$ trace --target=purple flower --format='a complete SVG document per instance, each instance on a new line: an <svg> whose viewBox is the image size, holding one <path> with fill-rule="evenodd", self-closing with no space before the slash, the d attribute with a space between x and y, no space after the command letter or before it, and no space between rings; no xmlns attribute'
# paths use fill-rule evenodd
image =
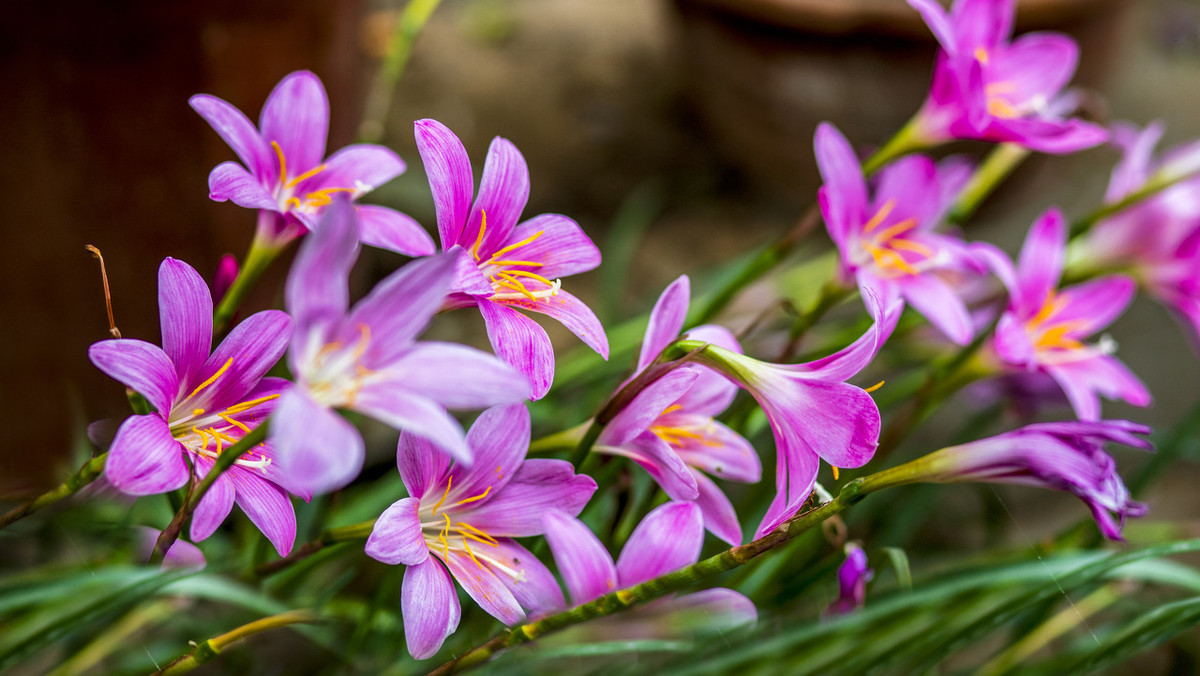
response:
<svg viewBox="0 0 1200 676"><path fill-rule="evenodd" d="M1174 149L1155 161L1152 151L1163 133L1162 124L1154 123L1140 131L1130 126L1114 127L1114 141L1124 149L1124 157L1114 169L1105 199L1106 204L1115 204L1139 191L1164 185L1169 186L1097 223L1078 245L1078 258L1091 268L1125 268L1152 294L1185 319L1200 337L1200 177L1192 176L1200 167L1200 142L1194 141Z"/></svg>
<svg viewBox="0 0 1200 676"><path fill-rule="evenodd" d="M1150 428L1126 421L1072 422L1032 424L1008 433L941 450L915 461L923 465L921 481L948 482L974 481L1028 485L1070 492L1088 504L1099 528L1107 539L1120 540L1125 517L1139 517L1147 513L1146 505L1132 500L1116 469L1115 462L1102 448L1107 441L1145 449L1151 445L1137 435L1149 434Z"/></svg>
<svg viewBox="0 0 1200 676"><path fill-rule="evenodd" d="M361 144L348 146L325 158L329 113L328 99L320 79L308 71L296 71L284 77L271 92L263 108L258 128L238 109L218 98L204 94L191 97L190 104L237 154L242 163L226 162L215 167L209 176L210 198L219 201L230 201L247 208L260 209L259 238L275 248L314 228L335 195L347 195L353 200L404 172L406 164L389 149L376 145ZM394 210L379 206L356 206L362 242L414 256L427 255L434 252L433 240L415 220Z"/></svg>
<svg viewBox="0 0 1200 676"><path fill-rule="evenodd" d="M916 133L923 141L934 143L955 138L1015 143L1047 153L1069 153L1103 143L1108 135L1105 128L1076 119L1062 119L1063 102L1056 100L1075 70L1079 48L1069 36L1046 32L1030 33L1010 41L1016 0L956 0L948 15L937 0L907 0L920 13L941 46L935 67L930 95L915 119Z"/></svg>
<svg viewBox="0 0 1200 676"><path fill-rule="evenodd" d="M950 159L939 166L925 156L908 156L882 169L873 200L869 199L867 186L860 163L844 136L833 125L822 123L815 135L816 157L824 183L818 195L825 224L840 253L842 276L857 281L859 288L870 289L880 298L882 307L890 307L898 299L906 300L951 340L961 345L968 344L975 333L967 309L956 287L955 278L967 273L979 274L985 271L960 239L933 231L956 194L970 176L966 165Z"/></svg>
<svg viewBox="0 0 1200 676"><path fill-rule="evenodd" d="M742 543L741 525L729 499L705 473L738 482L757 483L761 477L761 466L757 453L743 437L713 418L729 406L737 392L737 386L707 368L685 365L650 384L604 428L594 448L595 452L626 456L642 465L673 500L698 502L709 530L733 546ZM667 345L680 336L689 303L689 278L682 275L663 292L651 313L636 372L641 373ZM735 353L742 352L731 332L713 324L689 330L687 338L707 342Z"/></svg>
<svg viewBox="0 0 1200 676"><path fill-rule="evenodd" d="M763 536L797 513L812 492L821 458L836 467L860 467L871 459L878 443L881 422L878 408L871 396L861 388L844 382L867 366L891 332L900 313L897 306L885 310L873 306L871 314L879 318L863 336L839 352L812 362L800 364L776 364L763 362L715 345L710 346L697 357L698 362L715 370L747 390L763 408L774 434L777 451L776 485L777 493L757 531L756 537ZM868 292L867 302L877 304L878 299Z"/></svg>
<svg viewBox="0 0 1200 676"><path fill-rule="evenodd" d="M690 502L671 502L653 509L634 530L615 563L605 547L581 521L559 510L550 510L543 517L546 538L574 605L582 604L616 590L634 586L692 564L698 561L704 536L703 518L699 506ZM699 612L727 627L755 622L757 618L755 606L748 598L730 589L716 588L674 598L670 597L642 606L610 620L620 625L630 625L640 630L636 633L626 630L631 638L644 638L661 632L660 621L644 622L684 612Z"/></svg>
<svg viewBox="0 0 1200 676"><path fill-rule="evenodd" d="M443 303L455 269L455 257L445 255L414 260L379 283L351 309L349 305L348 274L358 254L356 216L348 200L336 199L317 229L302 245L287 279L285 303L296 323L288 356L296 386L283 395L272 422L271 434L284 469L295 484L315 493L341 488L357 476L364 462L364 445L358 431L332 409L343 408L357 411L398 429L405 429L425 438L466 464L472 459L460 426L444 408L477 408L525 399L528 392L524 379L493 356L458 344L414 341Z"/></svg>
<svg viewBox="0 0 1200 676"><path fill-rule="evenodd" d="M1080 420L1098 420L1100 412L1099 394L1109 398L1118 398L1138 406L1147 406L1152 400L1144 385L1124 364L1112 356L1116 345L1105 336L1095 345L1083 341L1105 327L1122 313L1135 293L1134 281L1124 276L1108 276L1059 290L1057 286L1062 271L1066 233L1061 213L1052 209L1044 214L1031 228L1015 268L1007 256L993 247L976 244L977 253L987 260L1010 292L1009 306L997 323L992 346L999 359L1012 367L1031 372L1042 372L1052 376L1067 396Z"/></svg>
<svg viewBox="0 0 1200 676"><path fill-rule="evenodd" d="M545 314L557 320L607 360L609 348L605 331L592 311L576 297L563 290L560 278L590 270L601 262L598 249L573 220L559 214L543 214L517 224L529 196L529 177L525 160L512 142L496 136L489 149L477 197L472 204L473 176L466 150L456 135L439 122L428 119L415 122L416 141L427 172L436 208L439 235L443 250L457 252L462 258L448 308L477 306L484 319L493 349L503 360L527 376L532 386L531 398L539 399L549 390L554 374L554 351L545 330L516 309Z"/></svg>
<svg viewBox="0 0 1200 676"><path fill-rule="evenodd" d="M206 567L206 560L201 550L193 544L178 538L168 549L161 564L162 569L193 569L200 570ZM149 559L161 534L160 530L144 526L136 526L135 531L135 548L138 558L145 560Z"/></svg>
<svg viewBox="0 0 1200 676"><path fill-rule="evenodd" d="M401 434L397 455L398 470L410 496L394 503L378 519L366 544L366 554L387 564L407 566L403 580L401 607L409 653L418 660L432 656L459 624L460 610L451 575L484 610L511 627L522 620L526 613L563 607L562 592L550 571L527 550L510 538L539 535L543 532L542 515L555 508L578 515L597 487L593 479L575 474L570 462L546 459L524 460L530 438L530 418L523 404L492 408L482 413L468 433L467 442L477 459L473 467L451 466L447 458L421 438L406 431Z"/></svg>
<svg viewBox="0 0 1200 676"><path fill-rule="evenodd" d="M210 291L198 273L186 263L167 257L158 270L158 297L163 348L137 339L102 340L89 347L89 358L100 370L141 394L155 410L150 414L130 416L121 424L109 449L105 470L106 479L121 492L137 496L168 492L187 484L192 471L201 478L211 470L217 457L270 415L288 382L263 376L285 352L292 322L282 311L264 311L251 316L234 328L216 349L211 351L213 306ZM281 474L273 447L266 442L253 448L215 481L194 512L189 535L194 542L206 539L223 522L236 502L283 556L294 544L296 523L288 492L309 497Z"/></svg>
<svg viewBox="0 0 1200 676"><path fill-rule="evenodd" d="M869 568L867 556L859 545L849 542L845 547L846 557L843 563L839 566L837 575L839 590L839 596L826 610L827 615L843 615L863 606L865 599L866 585L873 577L874 573L873 569Z"/></svg>

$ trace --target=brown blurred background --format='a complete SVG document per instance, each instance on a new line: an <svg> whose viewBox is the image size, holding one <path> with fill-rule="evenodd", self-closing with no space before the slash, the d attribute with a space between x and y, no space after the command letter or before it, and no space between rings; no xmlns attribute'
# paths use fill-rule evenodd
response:
<svg viewBox="0 0 1200 676"><path fill-rule="evenodd" d="M412 138L411 121L434 116L459 133L475 161L495 134L513 139L529 162L534 187L527 213L560 212L574 216L602 246L613 218L636 199L651 204L652 220L633 259L629 300L600 312L620 316L683 271L696 276L788 228L816 189L810 138L817 121L831 119L864 149L882 140L916 109L925 94L935 47L903 0L445 0L417 43L386 123L385 139L409 164L409 173L367 198L397 206L432 225L432 208ZM253 232L253 213L207 200L207 171L233 155L186 103L192 93L215 93L255 118L272 85L291 69L310 68L324 79L332 104L331 149L351 141L396 8L362 2L79 2L14 4L0 30L0 135L7 143L0 217L9 254L0 274L6 332L0 359L0 496L43 488L66 470L69 451L86 421L127 412L121 387L90 367L85 348L108 335L98 268L83 246L100 246L109 266L117 322L124 335L158 342L154 275L163 256L176 256L210 276L223 252L242 256ZM1101 115L1141 122L1164 118L1171 144L1200 134L1200 5L1187 0L1105 1L1035 0L1024 5L1021 26L1069 30L1084 43L1080 80L1104 93ZM1103 148L1069 158L1038 159L1001 196L1004 209L985 209L969 233L1014 248L1036 214L1053 202L1078 215L1099 199L1116 153ZM1200 368L1182 333L1155 305L1141 301L1114 330L1126 362L1148 380L1159 404L1136 418L1153 423L1174 423L1194 402ZM274 301L284 267L280 262L247 307L257 309ZM372 253L365 268L394 266L394 258Z"/></svg>

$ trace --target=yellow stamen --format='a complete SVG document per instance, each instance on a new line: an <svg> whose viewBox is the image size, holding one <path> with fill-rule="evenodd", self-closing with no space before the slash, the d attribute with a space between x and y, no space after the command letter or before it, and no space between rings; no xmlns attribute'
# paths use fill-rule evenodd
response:
<svg viewBox="0 0 1200 676"><path fill-rule="evenodd" d="M1039 311L1029 322L1030 326L1035 326L1039 325L1047 320L1057 312L1062 307L1064 303L1062 299L1057 297L1053 290L1047 292L1047 296L1042 306Z"/></svg>
<svg viewBox="0 0 1200 676"><path fill-rule="evenodd" d="M432 511L432 515L436 515L438 509L443 503L446 499L451 488L452 480L452 476L447 478L447 485L444 493L442 497L435 505Z"/></svg>
<svg viewBox="0 0 1200 676"><path fill-rule="evenodd" d="M867 393L871 393L879 389L884 385L886 381L882 380L880 382L864 390Z"/></svg>
<svg viewBox="0 0 1200 676"><path fill-rule="evenodd" d="M533 261L513 260L495 260L494 257L488 261L488 264L500 266L513 266L544 267L546 264Z"/></svg>
<svg viewBox="0 0 1200 676"><path fill-rule="evenodd" d="M521 247L534 241L541 237L545 232L540 230L538 232L516 243L507 246L499 250L492 254L491 259L494 261L497 257Z"/></svg>
<svg viewBox="0 0 1200 676"><path fill-rule="evenodd" d="M296 209L300 209L302 205L302 201L298 198L293 196L285 200L285 210Z"/></svg>
<svg viewBox="0 0 1200 676"><path fill-rule="evenodd" d="M483 493L472 497L461 500L449 506L452 507L461 505L481 500L487 497L490 492L491 486L488 486Z"/></svg>
<svg viewBox="0 0 1200 676"><path fill-rule="evenodd" d="M196 426L192 426L191 429L193 432L201 437L201 442L203 447L207 447L209 444L209 440L208 435L205 431L201 429Z"/></svg>
<svg viewBox="0 0 1200 676"><path fill-rule="evenodd" d="M839 479L840 473L839 468L836 466L831 465L831 466L833 477L835 481Z"/></svg>
<svg viewBox="0 0 1200 676"><path fill-rule="evenodd" d="M231 425L235 426L247 433L251 432L251 428L241 422L233 419L224 412L216 414L222 419Z"/></svg>
<svg viewBox="0 0 1200 676"><path fill-rule="evenodd" d="M988 51L983 47L977 47L974 52L975 58L983 65L988 65L990 58Z"/></svg>
<svg viewBox="0 0 1200 676"><path fill-rule="evenodd" d="M876 264L881 268L896 268L911 275L915 275L919 272L906 261L903 258L899 253L888 249L884 249L865 241L863 245L872 256Z"/></svg>
<svg viewBox="0 0 1200 676"><path fill-rule="evenodd" d="M915 253L928 257L932 257L935 253L932 249L917 242L911 240L900 238L896 238L889 241L889 246L894 249L898 249Z"/></svg>
<svg viewBox="0 0 1200 676"><path fill-rule="evenodd" d="M664 409L660 416L665 415L682 409L682 405L678 404L673 404Z"/></svg>
<svg viewBox="0 0 1200 676"><path fill-rule="evenodd" d="M233 359L231 356L225 363L215 374L195 388L188 396L190 398L214 383L232 364Z"/></svg>
<svg viewBox="0 0 1200 676"><path fill-rule="evenodd" d="M864 232L868 233L872 231L881 224L891 212L895 205L895 200L889 199L880 208L876 213L864 226Z"/></svg>
<svg viewBox="0 0 1200 676"><path fill-rule="evenodd" d="M917 223L914 218L908 218L889 227L874 237L876 242L887 242L898 235L902 234L916 227Z"/></svg>
<svg viewBox="0 0 1200 676"><path fill-rule="evenodd" d="M439 538L443 544L444 552L444 556L448 558L449 549L447 537L451 527L451 522L448 515L442 514L445 518L446 524L442 531L439 534Z"/></svg>
<svg viewBox="0 0 1200 676"><path fill-rule="evenodd" d="M479 249L484 238L486 230L486 211L481 208L481 223L477 238L472 248L472 255L478 262L479 256Z"/></svg>
<svg viewBox="0 0 1200 676"><path fill-rule="evenodd" d="M995 117L1006 118L1014 118L1019 116L1017 110L1008 102L1002 98L997 97L989 98L987 108L989 113Z"/></svg>
<svg viewBox="0 0 1200 676"><path fill-rule="evenodd" d="M327 164L322 164L296 177L289 180L284 184L286 188L291 188L296 186L303 181L320 173L327 168Z"/></svg>
<svg viewBox="0 0 1200 676"><path fill-rule="evenodd" d="M280 175L280 180L286 180L287 173L285 157L281 148L278 142L272 140L271 145L275 152L279 161Z"/></svg>
<svg viewBox="0 0 1200 676"><path fill-rule="evenodd" d="M465 522L458 522L457 525L461 531L464 530L472 534L471 538L490 546L496 547L500 545L496 539L475 527Z"/></svg>
<svg viewBox="0 0 1200 676"><path fill-rule="evenodd" d="M371 331L370 326L364 323L360 323L357 327L360 333L360 339L354 350L353 357L356 361L362 357L366 350L371 337Z"/></svg>
<svg viewBox="0 0 1200 676"><path fill-rule="evenodd" d="M281 394L274 394L247 401L236 404L227 408L225 412L232 414L242 413L255 407L262 403L279 398Z"/></svg>
<svg viewBox="0 0 1200 676"><path fill-rule="evenodd" d="M475 556L473 552L468 545L466 537L462 537L463 546L465 550L470 557L481 570L483 569L483 566Z"/></svg>

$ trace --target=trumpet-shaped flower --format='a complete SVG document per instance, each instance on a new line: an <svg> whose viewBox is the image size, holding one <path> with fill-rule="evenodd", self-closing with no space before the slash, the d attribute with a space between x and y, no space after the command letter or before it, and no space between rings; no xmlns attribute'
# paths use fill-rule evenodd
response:
<svg viewBox="0 0 1200 676"><path fill-rule="evenodd" d="M898 305L883 309L875 306L870 313L878 318L869 330L851 345L825 358L803 364L776 364L763 362L715 345L710 345L697 356L696 362L712 368L748 391L764 410L775 438L777 453L776 494L759 527L755 537L763 536L797 513L813 490L821 458L835 467L860 467L872 458L878 443L881 422L878 408L868 391L845 382L868 365L893 329L900 313ZM877 304L878 299L868 292L867 302Z"/></svg>
<svg viewBox="0 0 1200 676"><path fill-rule="evenodd" d="M734 481L756 483L761 479L761 466L757 453L743 437L713 418L730 406L738 387L707 368L684 366L650 384L604 428L593 450L628 457L643 465L673 500L698 502L708 529L730 544L741 544L742 536L739 520L729 500L707 474ZM662 293L651 314L637 366L640 374L669 343L679 337L688 308L690 292L688 276L681 276ZM734 336L725 328L708 324L688 331L687 338L707 342L735 353L742 352Z"/></svg>
<svg viewBox="0 0 1200 676"><path fill-rule="evenodd" d="M1078 58L1078 46L1068 35L1037 31L1010 41L1016 0L956 0L948 14L937 0L907 0L920 13L940 45L930 94L914 122L916 135L928 143L956 138L1015 143L1047 153L1069 153L1103 143L1108 135L1105 128L1076 119L1064 119L1059 94L1074 73Z"/></svg>
<svg viewBox="0 0 1200 676"><path fill-rule="evenodd" d="M442 304L455 271L454 256L438 256L412 261L381 282L351 309L349 305L348 274L358 254L358 235L354 210L346 199L336 199L315 231L302 245L287 279L285 301L296 324L289 352L289 361L296 385L281 397L270 431L281 464L293 483L313 492L326 492L346 485L357 476L364 462L363 439L352 425L334 412L335 407L355 410L394 427L423 436L464 463L471 461L460 425L447 413L446 408L477 408L525 399L529 390L523 378L493 356L456 344L414 341Z"/></svg>
<svg viewBox="0 0 1200 676"><path fill-rule="evenodd" d="M966 165L950 160L939 166L925 156L907 156L882 169L873 200L869 199L867 186L860 163L844 136L833 125L822 123L815 135L816 158L824 182L818 197L826 226L840 253L842 276L857 281L859 288L870 289L881 299L881 307L890 307L898 298L909 302L949 339L963 346L971 340L974 329L963 300L956 290L955 279L965 274L980 274L986 271L972 256L964 242L954 237L932 231L969 175Z"/></svg>
<svg viewBox="0 0 1200 676"><path fill-rule="evenodd" d="M532 399L539 399L549 390L554 374L554 350L544 329L517 309L544 314L556 319L604 358L608 358L608 338L594 313L579 299L562 289L561 278L593 269L600 263L600 252L574 221L559 214L542 214L517 225L529 195L529 175L524 159L513 143L497 136L490 145L477 196L472 204L473 176L466 150L457 136L442 124L428 119L415 122L416 140L433 192L442 249L461 254L460 269L447 304L449 308L477 306L482 314L494 351L506 362L527 376L532 386Z"/></svg>
<svg viewBox="0 0 1200 676"><path fill-rule="evenodd" d="M1105 443L1114 442L1144 449L1150 448L1150 443L1138 436L1150 433L1150 428L1125 421L1080 421L1034 424L1000 435L940 450L913 462L921 464L920 480L936 482L980 482L1028 485L1070 492L1088 505L1099 528L1106 538L1120 541L1122 525L1127 517L1140 517L1148 511L1144 504L1133 501L1116 468L1115 461L1102 449Z"/></svg>
<svg viewBox="0 0 1200 676"><path fill-rule="evenodd" d="M284 312L264 311L251 316L236 326L215 350L211 350L213 305L210 291L198 273L186 263L167 257L158 271L158 297L163 348L139 339L115 339L99 341L89 348L89 358L100 370L142 395L155 411L129 417L119 426L108 453L104 476L112 486L126 494L140 496L167 492L184 486L193 472L200 478L210 472L217 458L272 413L288 382L263 376L284 355L292 324ZM288 492L309 497L281 473L275 451L269 442L254 447L218 478L196 507L189 529L192 541L201 541L213 533L237 503L283 556L294 545L296 522Z"/></svg>
<svg viewBox="0 0 1200 676"><path fill-rule="evenodd" d="M1004 253L986 245L977 245L977 250L991 265L1010 292L1009 306L997 323L992 346L999 359L1015 369L1048 374L1060 385L1081 420L1098 420L1100 413L1099 395L1121 399L1137 406L1146 406L1152 400L1144 385L1124 364L1111 355L1116 350L1113 341L1105 337L1095 344L1084 343L1086 339L1107 326L1122 313L1134 295L1135 285L1131 279L1121 276L1108 276L1062 289L1057 288L1063 265L1066 234L1062 214L1051 209L1034 223L1024 244L1016 268Z"/></svg>
<svg viewBox="0 0 1200 676"><path fill-rule="evenodd" d="M366 544L366 554L389 565L405 564L401 606L409 653L418 660L432 656L458 625L460 609L451 576L480 607L509 626L518 623L530 612L549 610L563 606L562 592L552 574L535 556L511 538L543 534L542 516L552 508L578 515L597 487L593 479L575 474L570 462L547 459L525 459L530 437L530 418L523 404L485 410L470 429L466 440L476 459L474 466L453 465L426 441L405 430L400 437L397 458L399 472L410 496L394 503L378 519Z"/></svg>
<svg viewBox="0 0 1200 676"><path fill-rule="evenodd" d="M1114 128L1114 141L1124 149L1124 157L1114 169L1105 199L1106 204L1115 204L1141 190L1159 185L1168 187L1098 222L1078 245L1073 245L1071 256L1090 268L1121 268L1133 275L1146 290L1180 315L1200 338L1200 176L1195 175L1200 166L1200 142L1193 141L1170 151L1156 161L1152 152L1163 132L1162 124L1154 123L1140 131L1127 125Z"/></svg>
<svg viewBox="0 0 1200 676"><path fill-rule="evenodd" d="M845 547L846 558L839 567L837 575L839 590L839 596L826 610L826 614L831 616L846 614L862 606L865 602L866 584L873 578L874 572L868 565L868 560L866 554L858 544L848 542Z"/></svg>
<svg viewBox="0 0 1200 676"><path fill-rule="evenodd" d="M616 590L631 587L697 562L704 537L703 516L696 502L671 502L653 509L633 531L615 563L605 547L581 521L560 510L550 510L544 516L544 533L574 605L582 604ZM748 598L731 589L716 588L678 597L661 599L613 618L631 639L643 639L662 632L659 619L686 612L702 612L710 623L719 622L724 628L753 623L758 619L755 607Z"/></svg>
<svg viewBox="0 0 1200 676"><path fill-rule="evenodd" d="M316 227L321 215L337 195L345 195L354 200L404 172L405 164L394 152L382 146L366 144L350 145L325 158L329 113L328 97L319 78L309 71L296 71L284 77L271 92L263 108L258 128L237 108L218 98L203 94L191 97L190 103L232 149L243 163L225 162L214 168L209 177L210 198L260 210L258 239L275 248ZM362 242L414 256L427 255L434 252L433 240L413 218L382 206L362 205L357 207Z"/></svg>

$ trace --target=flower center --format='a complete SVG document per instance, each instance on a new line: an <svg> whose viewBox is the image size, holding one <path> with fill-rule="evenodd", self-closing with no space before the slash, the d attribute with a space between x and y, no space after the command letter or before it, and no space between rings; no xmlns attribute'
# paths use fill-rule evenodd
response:
<svg viewBox="0 0 1200 676"><path fill-rule="evenodd" d="M488 300L505 301L527 300L536 302L540 298L548 299L557 295L561 287L561 280L550 280L545 277L525 268L543 268L545 263L528 260L520 260L518 250L542 237L545 232L540 230L527 238L496 251L486 260L481 260L479 250L486 232L486 212L481 210L481 224L479 233L471 251L480 271L488 277L493 287L493 293Z"/></svg>
<svg viewBox="0 0 1200 676"><path fill-rule="evenodd" d="M333 341L322 346L312 361L315 367L306 378L310 394L316 402L331 406L353 406L359 392L377 372L367 367L363 362L363 358L369 346L371 338L371 327L361 322L358 326L359 337L352 345L346 346L340 341Z"/></svg>
<svg viewBox="0 0 1200 676"><path fill-rule="evenodd" d="M672 404L663 411L655 422L647 429L671 446L677 448L693 442L706 446L721 446L719 442L713 441L710 437L714 428L711 418L707 418L705 423L688 422L666 419L668 415L683 409L680 404Z"/></svg>
<svg viewBox="0 0 1200 676"><path fill-rule="evenodd" d="M936 252L928 247L904 236L918 226L915 218L906 218L881 229L883 224L891 214L895 206L895 200L889 198L863 226L859 243L864 254L857 257L856 264L864 264L870 261L883 273L888 276L915 275L920 274L922 263L932 263Z"/></svg>
<svg viewBox="0 0 1200 676"><path fill-rule="evenodd" d="M491 569L505 574L518 581L524 579L525 573L511 567L487 549L472 549L471 542L477 547L481 545L494 549L500 546L496 539L484 531L468 523L454 519L452 515L462 506L483 500L489 496L492 486L487 486L482 493L448 504L444 504L450 495L453 477L447 477L446 487L440 499L430 509L422 503L418 513L426 545L432 553L441 555L444 560L448 559L452 551L466 554L482 570L486 562Z"/></svg>
<svg viewBox="0 0 1200 676"><path fill-rule="evenodd" d="M335 193L349 193L352 200L371 189L358 180L355 187L328 187L304 193L303 198L296 194L296 189L302 182L319 174L327 168L328 164L321 164L295 177L289 178L284 154L278 142L271 140L271 145L278 157L280 177L275 196L282 212L295 211L306 214L314 214L320 209L330 204Z"/></svg>
<svg viewBox="0 0 1200 676"><path fill-rule="evenodd" d="M168 424L173 437L192 453L215 460L226 449L232 446L253 428L236 418L245 413L279 397L278 393L240 402L222 409L211 412L197 405L204 392L216 382L229 369L233 362L231 357L215 374L195 388L185 399L174 407ZM266 454L264 445L260 444L235 461L240 466L263 471L273 461Z"/></svg>
<svg viewBox="0 0 1200 676"><path fill-rule="evenodd" d="M1084 320L1054 320L1055 316L1065 307L1066 301L1051 290L1038 313L1026 323L1025 330L1040 360L1045 363L1060 363L1090 358L1099 354L1112 354L1115 350L1115 343L1107 337L1103 338L1095 345L1089 345L1071 335L1087 328L1088 322Z"/></svg>

